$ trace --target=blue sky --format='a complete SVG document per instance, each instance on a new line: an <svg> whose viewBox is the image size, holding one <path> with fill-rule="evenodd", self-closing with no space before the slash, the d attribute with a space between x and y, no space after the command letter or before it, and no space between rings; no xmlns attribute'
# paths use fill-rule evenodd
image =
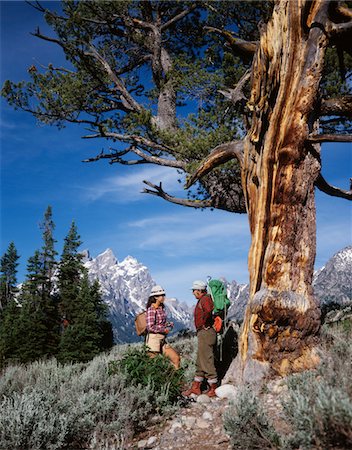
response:
<svg viewBox="0 0 352 450"><path fill-rule="evenodd" d="M83 242L82 249L88 248L94 257L110 247L120 261L130 254L147 266L156 282L163 285L168 295L190 303L194 301L189 289L194 279L223 276L241 283L248 282L247 255L250 242L247 217L219 211L200 211L173 205L155 197L140 193L143 179L157 183L161 180L166 191L176 196L185 196L181 186L177 182L178 176L170 169L155 166L129 167L110 165L105 161L87 164L80 162L85 158L96 155L104 145L103 141L81 140L84 128L70 127L63 130L38 124L29 114L12 109L1 99L1 256L13 240L21 257L18 278L23 282L28 258L42 245L40 224L48 204L53 207L53 219L56 225L57 250L61 253L63 240L73 219L76 223ZM57 48L30 35L38 24L44 33L46 28L40 13L23 2L5 2L1 1L1 82L7 79L18 81L27 78L27 68L33 64L37 66L62 61ZM321 267L336 251L351 244L352 222L350 202L317 193L317 249L316 268ZM348 189L352 166L351 144L328 144L322 148L323 174L330 183Z"/></svg>

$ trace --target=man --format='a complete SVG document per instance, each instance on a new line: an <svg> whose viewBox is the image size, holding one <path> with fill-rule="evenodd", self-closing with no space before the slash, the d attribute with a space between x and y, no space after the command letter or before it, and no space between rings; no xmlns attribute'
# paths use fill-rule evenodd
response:
<svg viewBox="0 0 352 450"><path fill-rule="evenodd" d="M197 300L197 303L194 312L194 321L197 332L198 349L197 353L196 372L191 388L184 392L183 395L188 396L192 394L201 395L201 384L205 378L209 385L209 390L205 393L210 397L216 397L215 390L217 386L217 375L214 362L214 349L216 342L216 332L213 327L213 310L214 306L212 298L207 293L207 287L205 282L198 280L193 282L192 288L193 294Z"/></svg>

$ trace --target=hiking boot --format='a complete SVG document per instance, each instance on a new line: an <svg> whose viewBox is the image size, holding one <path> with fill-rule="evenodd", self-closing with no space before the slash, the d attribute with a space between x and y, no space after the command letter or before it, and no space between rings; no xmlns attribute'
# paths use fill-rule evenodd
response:
<svg viewBox="0 0 352 450"><path fill-rule="evenodd" d="M201 393L201 382L197 381L193 381L190 389L186 390L187 391L182 392L182 395L187 397L191 395L192 393L196 395L200 395Z"/></svg>
<svg viewBox="0 0 352 450"><path fill-rule="evenodd" d="M212 383L208 386L210 386L208 391L206 393L207 396L210 397L216 397L216 395L215 391L217 387L217 383Z"/></svg>

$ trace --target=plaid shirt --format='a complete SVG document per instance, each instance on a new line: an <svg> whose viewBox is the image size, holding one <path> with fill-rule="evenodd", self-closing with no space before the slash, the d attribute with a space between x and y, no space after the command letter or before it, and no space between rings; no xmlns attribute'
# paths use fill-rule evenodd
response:
<svg viewBox="0 0 352 450"><path fill-rule="evenodd" d="M194 310L194 318L195 326L197 331L201 329L206 328L212 327L213 323L213 318L212 314L214 306L212 298L208 294L204 294L198 301Z"/></svg>
<svg viewBox="0 0 352 450"><path fill-rule="evenodd" d="M166 313L163 307L155 308L152 306L147 309L146 315L147 329L149 333L161 333L161 334L165 333L167 326Z"/></svg>

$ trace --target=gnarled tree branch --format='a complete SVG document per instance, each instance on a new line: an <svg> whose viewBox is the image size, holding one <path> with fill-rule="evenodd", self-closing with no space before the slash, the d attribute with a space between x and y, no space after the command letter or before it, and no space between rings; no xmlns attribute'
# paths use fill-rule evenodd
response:
<svg viewBox="0 0 352 450"><path fill-rule="evenodd" d="M156 185L148 181L145 180L142 182L154 189L155 190L147 189L148 188L143 189L142 193L146 193L160 197L168 201L179 205L191 207L196 208L207 208L212 206L211 200L206 200L202 201L177 198L170 195L165 192L162 187L162 183Z"/></svg>
<svg viewBox="0 0 352 450"><path fill-rule="evenodd" d="M121 79L116 75L111 67L107 61L103 58L92 44L89 44L90 52L85 52L85 55L91 56L97 60L101 64L111 80L114 84L121 94L123 104L132 111L141 112L143 109L141 105L137 102L135 100L129 93Z"/></svg>
<svg viewBox="0 0 352 450"><path fill-rule="evenodd" d="M239 102L243 100L247 100L244 94L243 89L245 85L250 78L251 74L251 70L249 70L245 72L245 73L242 77L237 84L234 89L223 90L219 90L219 92L232 102L235 105Z"/></svg>
<svg viewBox="0 0 352 450"><path fill-rule="evenodd" d="M185 186L187 189L193 185L196 181L203 177L210 172L216 167L229 161L235 158L242 164L243 158L243 141L233 141L228 143L222 144L214 148L207 158L204 159L199 167L194 174L190 177Z"/></svg>
<svg viewBox="0 0 352 450"><path fill-rule="evenodd" d="M337 98L323 99L321 103L320 111L320 115L332 115L341 116L352 117L352 96L347 95L343 97Z"/></svg>
<svg viewBox="0 0 352 450"><path fill-rule="evenodd" d="M226 30L222 30L214 27L207 26L203 28L207 31L215 33L225 38L227 42L231 48L233 52L247 59L252 58L256 50L258 42L254 41L247 41L234 37L232 33Z"/></svg>
<svg viewBox="0 0 352 450"><path fill-rule="evenodd" d="M320 190L328 195L342 198L350 200L352 200L352 190L347 191L337 187L331 185L325 180L321 174L320 173L315 183L315 186Z"/></svg>
<svg viewBox="0 0 352 450"><path fill-rule="evenodd" d="M96 134L82 136L83 139L105 138L109 138L132 144L138 145L144 147L151 148L167 152L169 152L172 150L170 148L160 144L154 142L142 136L136 135L127 135L111 132L104 132L98 133L94 133Z"/></svg>
<svg viewBox="0 0 352 450"><path fill-rule="evenodd" d="M352 135L347 134L343 135L343 134L339 135L331 134L320 134L316 135L309 135L307 139L307 141L312 142L352 142Z"/></svg>

